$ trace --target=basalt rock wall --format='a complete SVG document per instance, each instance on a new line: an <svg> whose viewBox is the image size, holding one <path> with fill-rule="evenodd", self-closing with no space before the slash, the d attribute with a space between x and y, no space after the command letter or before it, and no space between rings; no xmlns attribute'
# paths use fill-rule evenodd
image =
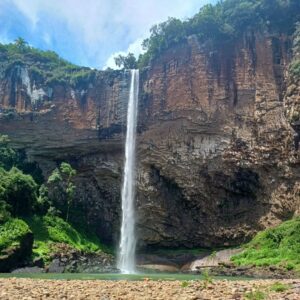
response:
<svg viewBox="0 0 300 300"><path fill-rule="evenodd" d="M190 37L186 43L172 47L153 60L148 68L141 69L137 153L137 228L140 246L166 247L225 246L238 244L247 240L258 230L274 225L292 216L299 206L299 161L295 143L295 132L285 114L285 80L291 56L291 38L284 36L272 36L249 32L237 41L217 47L199 43L196 37ZM15 147L25 148L29 159L36 161L47 176L59 161L68 161L78 170L76 199L74 209L80 212L86 223L95 228L104 241L117 241L120 221L120 200L127 101L130 77L128 72L117 71L99 72L87 86L55 85L49 86L42 82L37 84L25 65L14 65L0 80L0 102L1 108L0 131L9 135Z"/></svg>

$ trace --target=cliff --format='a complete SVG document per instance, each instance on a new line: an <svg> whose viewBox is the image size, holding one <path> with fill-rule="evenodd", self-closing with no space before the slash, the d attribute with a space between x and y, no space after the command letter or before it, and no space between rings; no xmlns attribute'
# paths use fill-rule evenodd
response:
<svg viewBox="0 0 300 300"><path fill-rule="evenodd" d="M285 96L285 81L289 64L292 58L291 37L251 33L247 33L237 42L225 44L220 49L199 43L196 37L192 36L187 41L165 51L141 72L138 131L138 160L137 204L138 230L140 246L166 247L225 246L238 244L247 240L257 231L291 217L299 208L299 160L294 130L285 114L289 106ZM116 241L119 233L120 211L120 194L122 177L123 153L129 80L129 73L121 71L94 72L94 76L83 82L47 82L47 76L36 75L31 69L31 63L17 62L3 70L0 82L0 132L9 135L14 146L26 151L28 160L36 161L46 176L60 161L69 161L78 172L76 201L73 208L75 220L79 215L87 224L96 229L102 240L109 242Z"/></svg>

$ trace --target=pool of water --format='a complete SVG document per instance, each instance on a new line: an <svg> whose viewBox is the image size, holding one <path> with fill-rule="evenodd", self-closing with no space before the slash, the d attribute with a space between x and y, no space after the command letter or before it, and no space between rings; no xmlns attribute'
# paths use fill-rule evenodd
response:
<svg viewBox="0 0 300 300"><path fill-rule="evenodd" d="M115 274L117 273L109 274L96 274L74 273L4 273L0 274L0 278L22 278L41 279L64 280L130 280L134 281L143 280L166 280L171 281L178 280L182 281L199 280L204 280L204 277L200 275L188 274L183 274L157 273L153 273L149 274L145 273L135 274ZM251 278L244 277L214 276L213 279L216 280L226 279L229 280L251 280Z"/></svg>

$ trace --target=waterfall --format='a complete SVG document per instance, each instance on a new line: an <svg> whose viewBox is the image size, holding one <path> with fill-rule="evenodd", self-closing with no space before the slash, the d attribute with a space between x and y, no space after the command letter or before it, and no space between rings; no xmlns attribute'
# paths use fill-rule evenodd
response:
<svg viewBox="0 0 300 300"><path fill-rule="evenodd" d="M135 159L136 137L137 113L138 108L137 106L138 102L139 82L139 70L131 70L131 80L127 114L127 126L125 150L125 160L122 191L122 218L121 231L120 246L118 260L118 269L120 269L122 273L130 274L135 273L135 250L136 246L135 225L135 209L134 205L135 195Z"/></svg>

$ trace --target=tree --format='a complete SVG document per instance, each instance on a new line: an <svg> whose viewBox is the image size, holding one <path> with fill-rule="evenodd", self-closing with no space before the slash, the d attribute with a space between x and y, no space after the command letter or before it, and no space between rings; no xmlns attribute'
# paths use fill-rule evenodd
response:
<svg viewBox="0 0 300 300"><path fill-rule="evenodd" d="M6 171L2 168L0 168L0 201L5 202L11 207L11 211L14 216L18 216L27 215L31 213L36 202L37 196L37 190L38 186L32 177L23 173L22 171L14 167L10 171Z"/></svg>
<svg viewBox="0 0 300 300"><path fill-rule="evenodd" d="M71 165L65 162L62 162L59 168L56 168L52 173L48 179L48 184L50 184L54 185L57 189L62 191L65 195L66 197L67 207L66 216L66 220L68 223L70 208L74 200L75 190L76 186L74 185L73 181L76 174L76 170L71 167Z"/></svg>
<svg viewBox="0 0 300 300"><path fill-rule="evenodd" d="M28 44L23 38L19 37L15 40L15 43L16 47L22 51L26 49L28 45Z"/></svg>
<svg viewBox="0 0 300 300"><path fill-rule="evenodd" d="M119 67L126 69L136 69L137 67L137 61L133 53L129 53L127 56L121 55L118 56L114 58L115 62L115 64Z"/></svg>
<svg viewBox="0 0 300 300"><path fill-rule="evenodd" d="M1 135L0 133L0 167L2 167L8 170L13 166L16 161L17 157L16 151L9 147L9 143L10 141L8 136L6 135Z"/></svg>

